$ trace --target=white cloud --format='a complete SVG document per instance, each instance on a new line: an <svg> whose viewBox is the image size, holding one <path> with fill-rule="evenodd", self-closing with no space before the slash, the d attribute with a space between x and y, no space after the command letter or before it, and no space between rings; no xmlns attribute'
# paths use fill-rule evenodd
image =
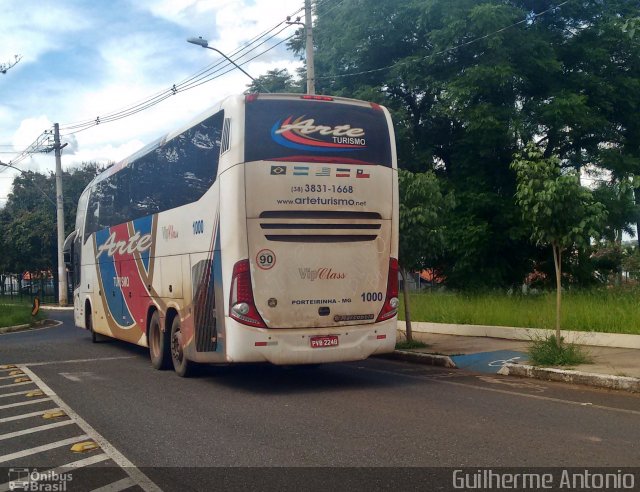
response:
<svg viewBox="0 0 640 492"><path fill-rule="evenodd" d="M97 162L103 164L120 161L130 155L134 153L146 144L138 139L133 139L118 145L114 145L110 144L93 147L85 151L80 151L75 153L72 158L70 156L65 158L66 166L73 167L85 162Z"/></svg>
<svg viewBox="0 0 640 492"><path fill-rule="evenodd" d="M44 130L53 128L53 124L48 117L41 115L41 116L29 118L22 120L12 139L13 147L22 149L26 148L30 145L42 134Z"/></svg>
<svg viewBox="0 0 640 492"><path fill-rule="evenodd" d="M20 63L22 64L36 61L43 53L63 47L69 33L89 28L92 22L82 15L81 11L52 2L40 2L36 5L26 2L8 2L0 2L4 14L2 18L2 30L0 30L0 55L4 57L20 54L23 58Z"/></svg>
<svg viewBox="0 0 640 492"><path fill-rule="evenodd" d="M200 35L209 39L211 45L229 54L249 40L269 29L302 6L302 0L282 0L276 3L270 0L130 0L130 6L122 2L117 12L110 2L79 0L60 6L60 2L45 1L37 3L0 0L3 28L0 32L0 62L18 53L25 57L15 68L0 77L0 145L24 149L56 121L62 125L62 141L71 143L63 152L63 169L86 161L108 162L121 160L162 135L179 128L227 95L244 91L251 80L236 70L118 121L100 125L72 135L64 124L90 120L133 105L180 82L209 65L222 60L218 54L186 43L187 37ZM300 63L281 46L242 67L255 78L273 68L288 68L293 74ZM53 154L38 154L20 162L20 168L48 172L55 168ZM0 207L12 181L0 170ZM280 40L293 33L295 26L278 35ZM257 54L265 50L274 40L252 52ZM13 157L3 153L0 157L5 162Z"/></svg>
<svg viewBox="0 0 640 492"><path fill-rule="evenodd" d="M73 155L77 153L78 149L78 144L77 139L75 135L72 134L61 138L61 142L64 146L63 151L66 155Z"/></svg>

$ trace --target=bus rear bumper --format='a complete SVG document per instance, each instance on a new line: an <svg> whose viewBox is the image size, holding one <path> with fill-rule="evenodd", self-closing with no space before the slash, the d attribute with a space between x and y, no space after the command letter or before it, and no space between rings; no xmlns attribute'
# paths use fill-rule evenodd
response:
<svg viewBox="0 0 640 492"><path fill-rule="evenodd" d="M396 343L397 317L380 323L307 329L259 329L243 325L230 318L226 318L226 349L228 362L269 362L280 365L289 364L309 364L361 360L372 355L393 352ZM320 346L319 342L325 342L328 346Z"/></svg>

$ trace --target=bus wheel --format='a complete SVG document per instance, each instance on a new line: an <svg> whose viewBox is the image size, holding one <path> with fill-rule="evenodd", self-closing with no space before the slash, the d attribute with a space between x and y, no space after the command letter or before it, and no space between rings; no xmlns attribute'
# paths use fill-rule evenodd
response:
<svg viewBox="0 0 640 492"><path fill-rule="evenodd" d="M180 327L180 320L178 315L174 317L171 329L171 356L175 372L181 377L188 377L193 374L194 363L186 359L182 347L182 333Z"/></svg>
<svg viewBox="0 0 640 492"><path fill-rule="evenodd" d="M161 370L168 369L170 362L170 351L169 334L167 330L163 332L161 329L160 318L158 311L155 311L152 316L149 324L148 333L148 341L150 357L152 365L155 369Z"/></svg>
<svg viewBox="0 0 640 492"><path fill-rule="evenodd" d="M85 320L86 329L90 330L92 341L92 343L98 343L100 340L98 334L94 331L93 326L92 317L92 313L88 312L86 316L86 322Z"/></svg>

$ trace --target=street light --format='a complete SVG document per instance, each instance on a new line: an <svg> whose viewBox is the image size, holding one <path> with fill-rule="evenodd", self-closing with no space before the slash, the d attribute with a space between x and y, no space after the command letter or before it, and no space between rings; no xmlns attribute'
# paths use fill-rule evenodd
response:
<svg viewBox="0 0 640 492"><path fill-rule="evenodd" d="M258 81L232 60L226 55L219 50L208 45L208 41L202 37L194 38L196 37L187 38L187 42L198 45L204 48L207 48L216 52L222 56L251 79L259 87L265 92L269 93L270 91L268 90Z"/></svg>

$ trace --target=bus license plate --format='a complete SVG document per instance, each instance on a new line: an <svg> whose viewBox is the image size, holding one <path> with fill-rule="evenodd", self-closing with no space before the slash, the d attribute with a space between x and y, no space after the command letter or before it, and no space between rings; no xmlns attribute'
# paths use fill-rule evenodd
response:
<svg viewBox="0 0 640 492"><path fill-rule="evenodd" d="M310 342L311 348L317 348L339 346L339 341L338 336L316 336L314 337L310 337Z"/></svg>

